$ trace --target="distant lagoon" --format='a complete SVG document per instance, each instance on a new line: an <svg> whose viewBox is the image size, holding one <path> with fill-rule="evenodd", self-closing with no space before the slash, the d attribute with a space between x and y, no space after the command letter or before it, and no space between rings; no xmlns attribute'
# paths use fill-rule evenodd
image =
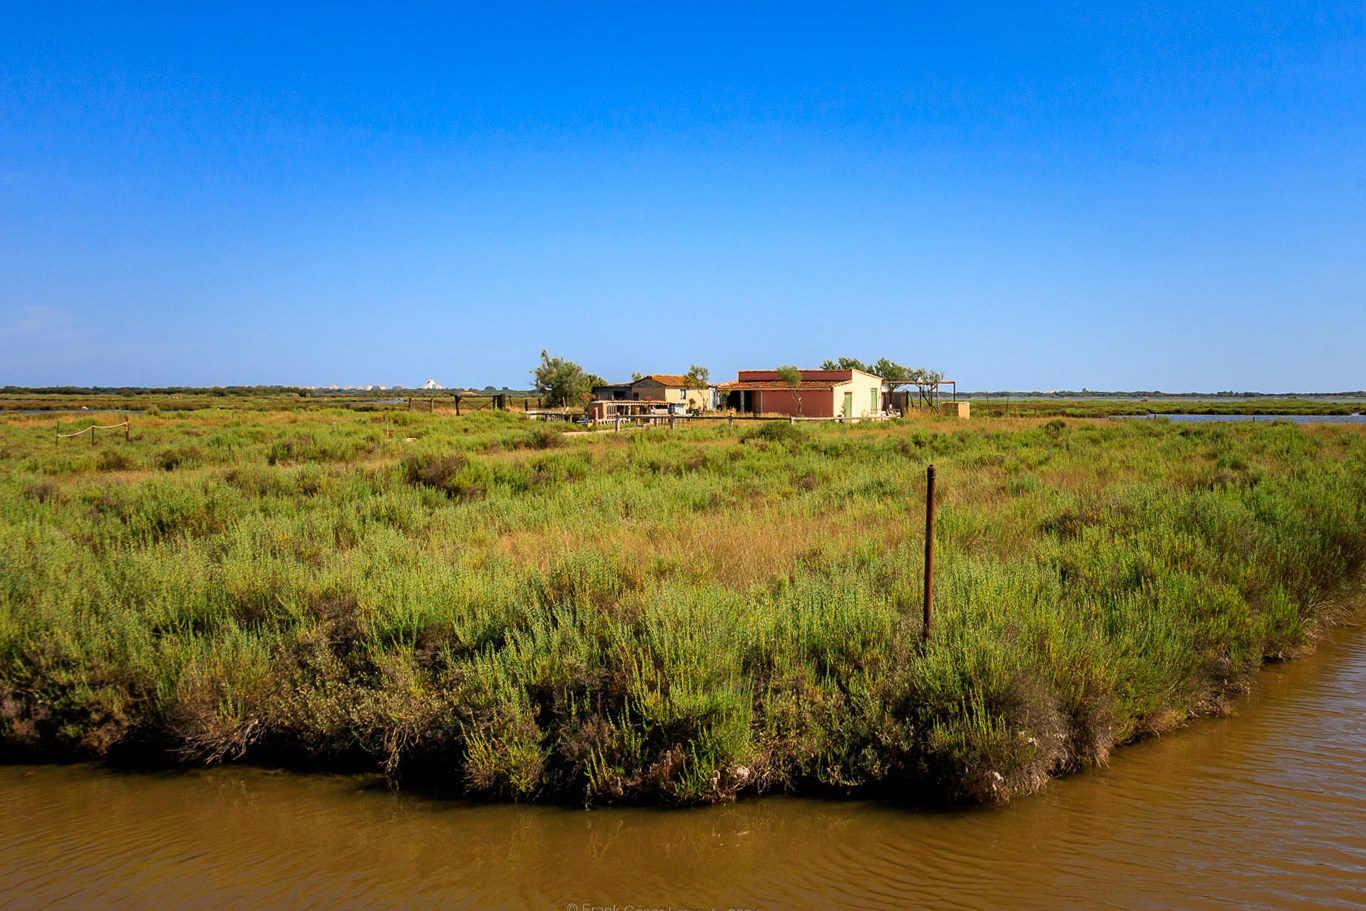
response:
<svg viewBox="0 0 1366 911"><path fill-rule="evenodd" d="M1346 423L1351 424L1366 423L1366 416L1359 413L1350 415L1231 415L1209 414L1163 414L1141 415L1112 415L1110 419L1141 420L1150 420L1163 419L1175 422L1257 422L1286 421L1296 423Z"/></svg>

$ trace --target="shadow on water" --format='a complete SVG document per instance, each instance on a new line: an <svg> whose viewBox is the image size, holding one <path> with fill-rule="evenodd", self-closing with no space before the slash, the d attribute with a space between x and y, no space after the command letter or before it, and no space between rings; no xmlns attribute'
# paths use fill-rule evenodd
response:
<svg viewBox="0 0 1366 911"><path fill-rule="evenodd" d="M1312 658L1269 667L1233 718L1212 720L1117 751L1109 768L1054 782L1043 794L1001 808L913 811L880 804L773 797L692 810L598 809L480 805L388 792L370 778L293 774L233 768L188 773L120 774L83 766L0 767L0 905L14 908L329 907L567 908L588 906L802 908L861 907L1360 907L1366 896L1366 631L1348 626L1331 634Z"/></svg>

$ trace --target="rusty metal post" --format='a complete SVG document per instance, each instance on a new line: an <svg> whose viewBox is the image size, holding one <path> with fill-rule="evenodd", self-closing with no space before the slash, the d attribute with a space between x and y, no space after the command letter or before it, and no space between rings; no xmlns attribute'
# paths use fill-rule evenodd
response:
<svg viewBox="0 0 1366 911"><path fill-rule="evenodd" d="M95 435L95 426L93 424L90 428L89 427L92 445L92 449L96 444Z"/></svg>
<svg viewBox="0 0 1366 911"><path fill-rule="evenodd" d="M933 540L934 518L935 469L932 463L927 469L926 517L924 555L924 597L922 631L922 643L928 641L931 631L931 617L933 574Z"/></svg>
<svg viewBox="0 0 1366 911"><path fill-rule="evenodd" d="M461 397L458 395L454 396L455 402L455 409L457 417L461 415L460 406L460 401Z"/></svg>
<svg viewBox="0 0 1366 911"><path fill-rule="evenodd" d="M126 420L124 425L125 433L125 441L126 443L130 442L130 420Z"/></svg>

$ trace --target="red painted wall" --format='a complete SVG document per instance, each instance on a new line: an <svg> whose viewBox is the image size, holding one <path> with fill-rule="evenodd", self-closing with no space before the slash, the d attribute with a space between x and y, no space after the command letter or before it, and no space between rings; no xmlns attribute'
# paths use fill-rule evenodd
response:
<svg viewBox="0 0 1366 911"><path fill-rule="evenodd" d="M801 395L802 403L801 417L832 417L837 415L839 407L836 403L836 397L842 405L842 391L827 389L812 389L799 392L784 390L763 390L762 409L764 413L780 414L794 416L798 415L796 401L797 395Z"/></svg>

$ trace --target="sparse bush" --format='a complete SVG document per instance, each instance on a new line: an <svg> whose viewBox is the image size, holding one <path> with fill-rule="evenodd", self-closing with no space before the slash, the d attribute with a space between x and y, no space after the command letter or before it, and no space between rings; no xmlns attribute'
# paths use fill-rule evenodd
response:
<svg viewBox="0 0 1366 911"><path fill-rule="evenodd" d="M107 448L100 451L96 459L96 468L101 471L107 471L128 470L136 467L136 461L126 452L119 449Z"/></svg>
<svg viewBox="0 0 1366 911"><path fill-rule="evenodd" d="M166 471L172 471L197 465L202 457L200 451L194 447L172 447L161 450L153 456L153 463L156 468Z"/></svg>
<svg viewBox="0 0 1366 911"><path fill-rule="evenodd" d="M403 459L403 469L405 478L409 484L421 485L438 490L455 499L464 501L482 499L486 493L486 485L481 481L479 468L464 456L459 454L411 453Z"/></svg>
<svg viewBox="0 0 1366 911"><path fill-rule="evenodd" d="M58 501L61 496L61 489L54 481L46 479L29 484L25 489L24 494L28 499L41 503L49 503Z"/></svg>
<svg viewBox="0 0 1366 911"><path fill-rule="evenodd" d="M758 426L747 430L741 436L742 441L759 441L784 444L790 447L798 446L807 441L809 433L801 427L786 421L765 421Z"/></svg>
<svg viewBox="0 0 1366 911"><path fill-rule="evenodd" d="M282 496L292 494L295 490L291 475L286 472L253 467L240 466L231 468L224 473L225 482L240 491L255 496L277 495Z"/></svg>
<svg viewBox="0 0 1366 911"><path fill-rule="evenodd" d="M527 436L514 442L514 448L529 448L542 450L562 446L565 440L562 431L547 424L538 424L532 428Z"/></svg>
<svg viewBox="0 0 1366 911"><path fill-rule="evenodd" d="M273 442L268 451L266 458L269 465L274 466L280 463L292 460L295 454L296 444L295 440L282 440Z"/></svg>

